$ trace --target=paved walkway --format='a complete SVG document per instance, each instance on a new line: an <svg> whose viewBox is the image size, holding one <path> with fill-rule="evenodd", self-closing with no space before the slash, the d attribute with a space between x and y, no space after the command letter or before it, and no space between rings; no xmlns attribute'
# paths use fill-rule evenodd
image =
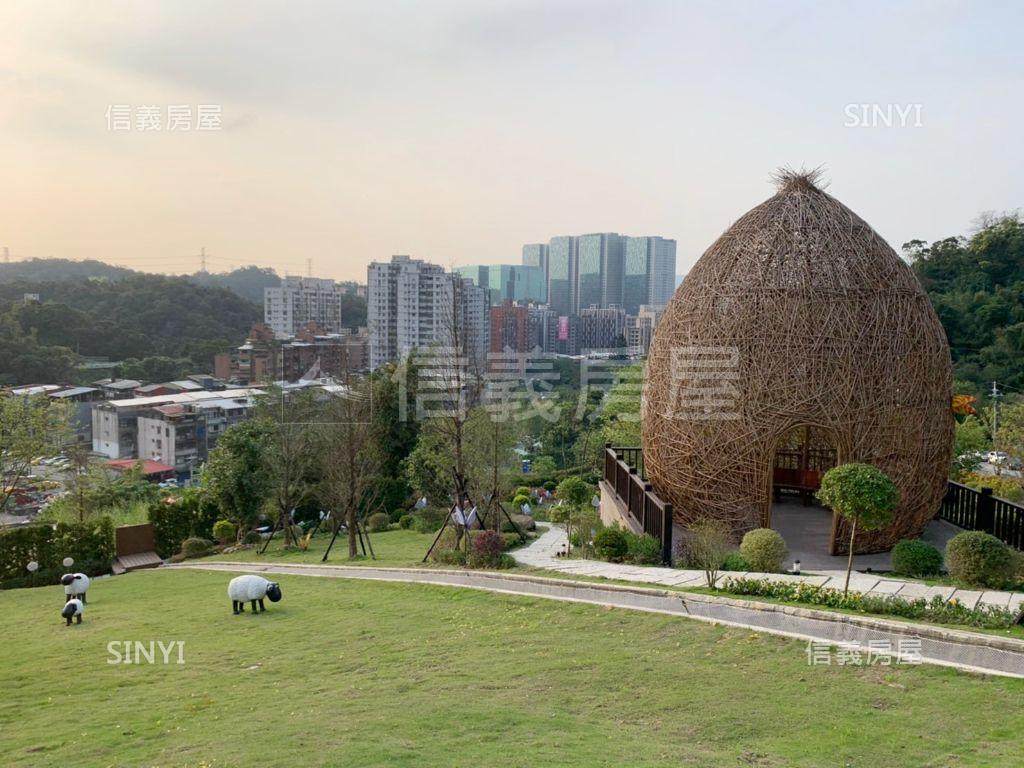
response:
<svg viewBox="0 0 1024 768"><path fill-rule="evenodd" d="M510 553L521 565L566 573L656 585L697 587L706 585L704 571L657 567L649 567L610 563L596 560L568 559L555 556L565 548L566 538L564 529L552 525L528 546ZM855 572L851 575L850 590L879 596L896 595L905 599L925 598L929 600L937 595L946 600L955 599L969 607L985 604L1016 610L1024 609L1024 593L964 590L948 586L928 586L921 583ZM783 582L800 582L833 588L843 589L846 571L823 571L804 575L722 572L718 581L728 577L762 578Z"/></svg>
<svg viewBox="0 0 1024 768"><path fill-rule="evenodd" d="M782 535L788 546L790 560L800 560L804 571L819 573L834 571L845 573L847 559L845 555L835 556L828 554L832 538L832 512L816 505L803 506L799 500L784 497L773 505L771 527ZM932 520L920 537L943 552L950 539L962 530L943 520ZM884 572L892 570L891 553L886 552L854 556L854 570Z"/></svg>
<svg viewBox="0 0 1024 768"><path fill-rule="evenodd" d="M465 588L674 615L683 618L746 628L809 641L807 649L809 665L816 650L811 643L846 646L862 652L894 656L897 662L924 662L989 674L1024 677L1024 641L879 618L850 615L700 594L672 592L634 586L622 586L498 572L412 568L386 568L293 564L190 561L165 568L278 574L415 583Z"/></svg>

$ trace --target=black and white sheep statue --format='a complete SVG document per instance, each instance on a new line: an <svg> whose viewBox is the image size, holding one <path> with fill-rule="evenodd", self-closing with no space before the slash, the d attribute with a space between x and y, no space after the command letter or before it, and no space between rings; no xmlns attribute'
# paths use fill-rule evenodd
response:
<svg viewBox="0 0 1024 768"><path fill-rule="evenodd" d="M62 576L61 583L64 587L65 597L65 601L75 598L79 598L84 605L87 602L86 597L86 593L90 585L90 580L88 576L83 573L69 573Z"/></svg>
<svg viewBox="0 0 1024 768"><path fill-rule="evenodd" d="M75 618L77 624L81 624L84 610L84 601L77 598L71 598L65 604L60 615L66 620L66 626L71 626L72 622L72 618Z"/></svg>
<svg viewBox="0 0 1024 768"><path fill-rule="evenodd" d="M244 575L232 579L228 586L228 594L232 602L233 614L244 613L244 603L247 601L251 602L253 613L265 611L264 597L275 603L281 600L282 594L280 586L275 582L271 582L262 577L254 575ZM257 603L259 608L257 612Z"/></svg>

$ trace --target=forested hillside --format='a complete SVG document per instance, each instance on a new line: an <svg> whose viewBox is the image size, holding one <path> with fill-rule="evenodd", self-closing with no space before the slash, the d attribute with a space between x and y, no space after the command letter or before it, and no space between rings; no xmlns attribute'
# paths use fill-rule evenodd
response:
<svg viewBox="0 0 1024 768"><path fill-rule="evenodd" d="M211 371L213 355L239 343L253 323L262 319L262 307L227 290L201 287L184 278L140 274L113 281L97 280L77 280L58 282L10 282L0 286L0 380L7 384L73 380L77 356L102 356L117 361L130 359L167 358L161 370L178 374ZM23 300L26 293L39 295L39 302Z"/></svg>
<svg viewBox="0 0 1024 768"><path fill-rule="evenodd" d="M951 237L928 245L922 241L912 241L904 246L904 252L929 295L947 334L952 351L957 379L971 385L972 394L980 394L989 389L993 380L1009 393L1024 390L1024 225L1016 213L990 220L969 238Z"/></svg>

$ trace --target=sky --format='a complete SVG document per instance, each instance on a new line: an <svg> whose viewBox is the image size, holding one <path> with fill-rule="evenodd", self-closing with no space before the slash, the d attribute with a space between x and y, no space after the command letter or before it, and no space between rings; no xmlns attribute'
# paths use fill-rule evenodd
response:
<svg viewBox="0 0 1024 768"><path fill-rule="evenodd" d="M730 223L774 192L769 176L777 167L823 167L832 193L862 216L893 245L969 233L979 213L1024 207L1024 46L1020 46L1024 2L796 2L541 0L421 0L417 2L61 2L0 0L0 242L14 258L93 258L149 271L192 272L204 247L211 272L253 263L303 275L310 262L315 276L365 280L367 263L402 252L447 266L519 262L522 244L599 230L676 238L682 275ZM191 109L190 131L166 129L171 107ZM199 104L221 109L217 130L198 130ZM155 107L162 130L138 130L140 107ZM128 106L131 131L119 123L120 107Z"/></svg>

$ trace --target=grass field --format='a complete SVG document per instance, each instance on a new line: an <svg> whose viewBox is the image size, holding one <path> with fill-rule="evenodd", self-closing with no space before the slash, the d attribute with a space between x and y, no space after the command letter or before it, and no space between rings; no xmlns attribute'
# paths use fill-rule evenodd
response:
<svg viewBox="0 0 1024 768"><path fill-rule="evenodd" d="M977 677L935 667L808 667L804 643L663 616L441 587L282 576L284 599L262 615L232 616L225 590L228 574L153 570L95 582L84 625L66 628L59 618L60 587L0 593L0 635L5 641L0 673L0 751L3 766L188 766L292 768L304 766L862 766L1018 766L1024 738L1024 681ZM112 665L108 642L184 640L184 665Z"/></svg>
<svg viewBox="0 0 1024 768"><path fill-rule="evenodd" d="M349 561L347 539L343 533L337 537L326 564L335 565L354 565L406 567L420 565L436 534L420 534L413 530L396 529L370 535L370 540L377 560L361 556ZM258 547L222 555L214 555L206 559L213 559L243 562L270 561L276 562L319 563L330 542L330 533L318 533L311 541L308 551L295 547L283 549L283 539L275 536L263 555L257 554Z"/></svg>

